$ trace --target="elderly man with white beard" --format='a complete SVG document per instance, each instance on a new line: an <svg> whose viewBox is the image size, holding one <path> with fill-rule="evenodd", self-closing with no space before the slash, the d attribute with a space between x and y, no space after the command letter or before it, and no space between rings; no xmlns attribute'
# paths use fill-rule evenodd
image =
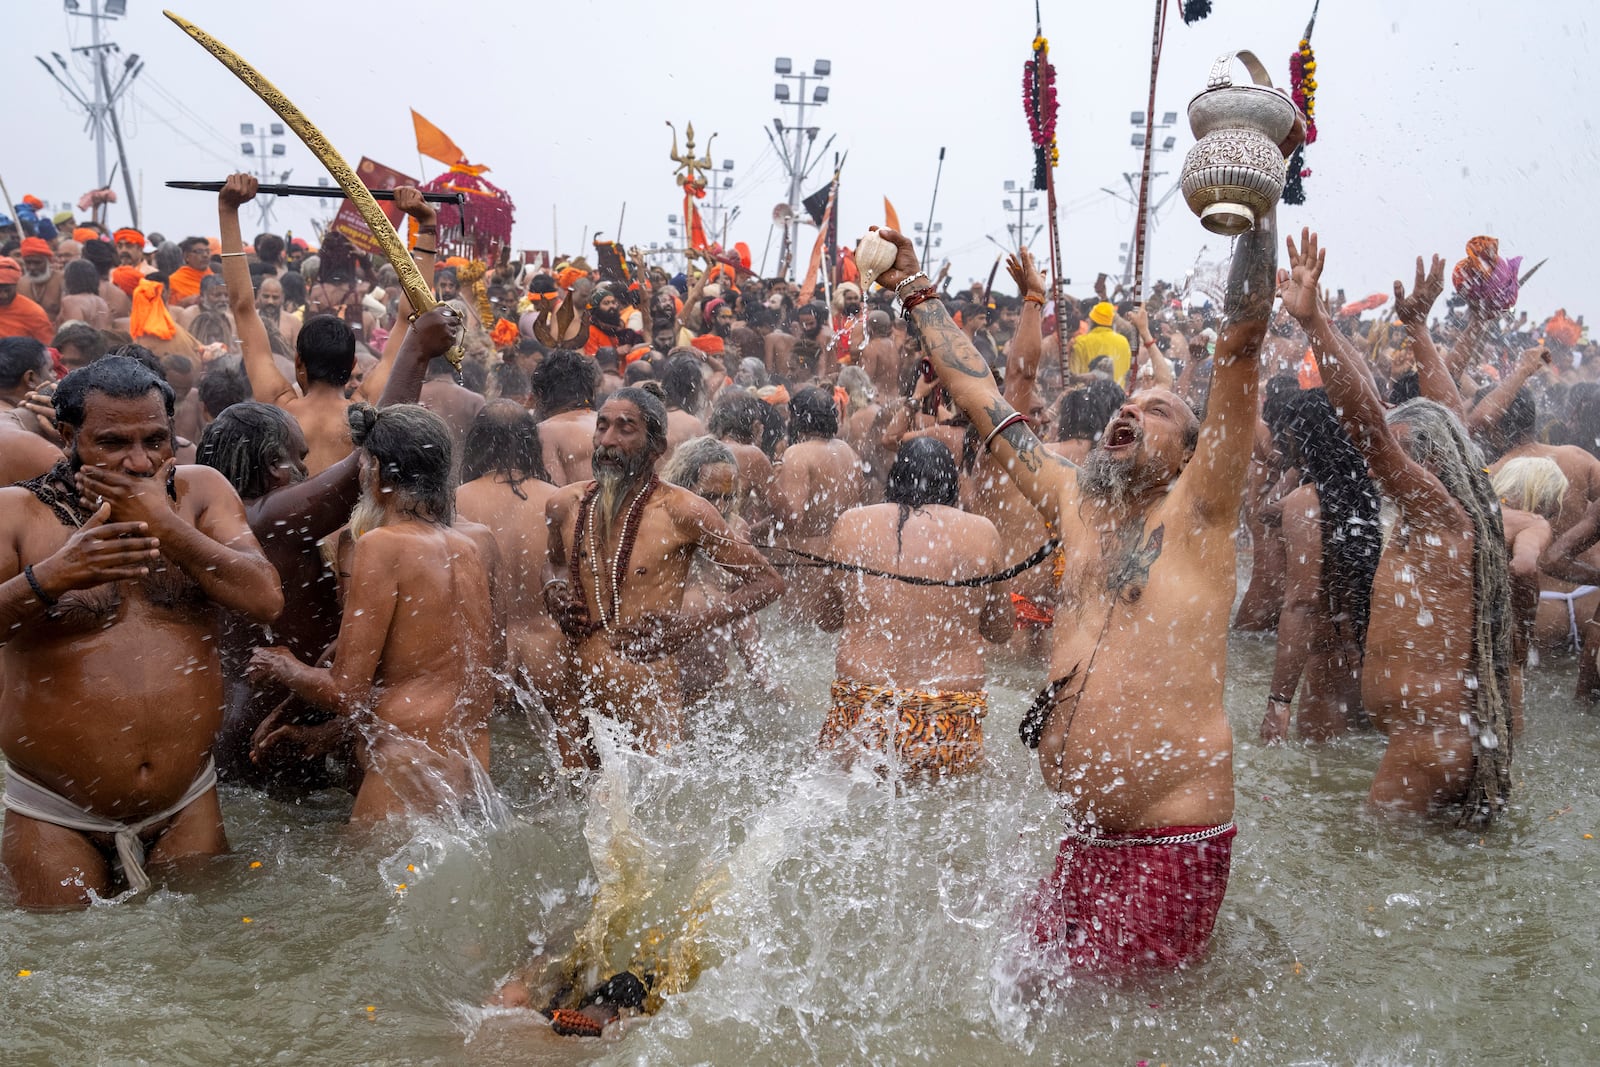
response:
<svg viewBox="0 0 1600 1067"><path fill-rule="evenodd" d="M689 490L659 482L654 468L666 450L667 413L662 402L645 390L629 387L613 392L597 414L592 461L594 480L564 486L546 505L550 553L543 591L549 609L571 645L578 693L558 704L570 709L557 724L563 762L569 769L598 764L581 709L588 709L631 726L643 751L660 752L682 737L682 698L674 655L694 636L748 615L777 599L785 587L774 569L748 541L733 532L713 505ZM729 587L699 610L686 613L682 608L692 560L697 551L730 575Z"/></svg>

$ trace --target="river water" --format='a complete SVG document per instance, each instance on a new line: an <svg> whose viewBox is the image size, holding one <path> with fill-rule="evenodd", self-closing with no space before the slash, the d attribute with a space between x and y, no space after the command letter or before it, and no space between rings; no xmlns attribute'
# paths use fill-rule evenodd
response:
<svg viewBox="0 0 1600 1067"><path fill-rule="evenodd" d="M1526 734L1516 753L1514 811L1485 835L1371 816L1362 806L1382 744L1371 736L1322 747L1262 748L1253 741L1272 669L1271 641L1233 639L1226 700L1237 738L1238 826L1231 882L1208 959L1182 973L1077 985L1033 999L1007 977L1018 902L1052 863L1061 821L1014 729L1040 676L998 664L992 672L987 770L963 781L897 790L818 760L814 749L832 669L831 639L767 619L787 703L760 695L738 679L721 701L694 714L692 739L658 760L620 753L586 800L552 772L525 721L497 722L494 778L501 800L469 818L361 839L343 825L349 798L329 793L298 807L226 787L222 803L234 852L172 889L70 915L0 910L0 1056L7 1064L283 1064L760 1063L1427 1064L1592 1062L1600 1045L1594 890L1600 841L1600 718L1572 700L1573 658L1551 654L1530 676ZM564 954L600 886L635 906L615 918L626 943L650 929L696 952L701 977L663 1009L599 1039L558 1038L526 1015L478 1008L504 976L536 950ZM677 937L691 911L696 937Z"/></svg>

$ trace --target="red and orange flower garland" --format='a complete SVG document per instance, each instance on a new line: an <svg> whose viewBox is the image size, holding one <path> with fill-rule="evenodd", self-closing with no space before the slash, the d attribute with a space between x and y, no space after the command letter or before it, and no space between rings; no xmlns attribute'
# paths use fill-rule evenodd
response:
<svg viewBox="0 0 1600 1067"><path fill-rule="evenodd" d="M1296 149L1289 161L1283 198L1284 202L1297 205L1305 202L1303 180L1311 175L1312 171L1304 166L1304 148L1317 140L1317 128L1315 118L1316 62L1310 41L1310 27L1300 42L1297 51L1290 56L1291 97L1307 118L1307 128L1304 143Z"/></svg>
<svg viewBox="0 0 1600 1067"><path fill-rule="evenodd" d="M1035 154L1034 188L1045 189L1048 178L1048 169L1059 163L1059 152L1055 136L1058 105L1055 83L1056 77L1055 68L1048 60L1048 43L1044 35L1037 35L1033 42L1033 57L1025 64L1023 82L1024 104Z"/></svg>

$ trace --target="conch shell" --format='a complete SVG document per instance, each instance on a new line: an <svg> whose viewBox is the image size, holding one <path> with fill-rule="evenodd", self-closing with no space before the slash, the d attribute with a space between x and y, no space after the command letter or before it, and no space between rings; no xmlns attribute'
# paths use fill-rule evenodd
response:
<svg viewBox="0 0 1600 1067"><path fill-rule="evenodd" d="M859 240L854 256L863 291L869 290L876 278L894 265L899 250L893 243L883 238L874 229L869 231Z"/></svg>

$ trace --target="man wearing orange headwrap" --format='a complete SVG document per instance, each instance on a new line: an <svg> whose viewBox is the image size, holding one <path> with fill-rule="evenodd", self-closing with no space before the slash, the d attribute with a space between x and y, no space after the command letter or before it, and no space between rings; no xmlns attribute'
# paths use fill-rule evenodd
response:
<svg viewBox="0 0 1600 1067"><path fill-rule="evenodd" d="M167 282L174 306L187 307L197 302L200 294L202 279L210 274L211 250L209 241L202 237L188 237L180 245L185 264L173 272Z"/></svg>
<svg viewBox="0 0 1600 1067"><path fill-rule="evenodd" d="M156 281L142 280L135 286L132 296L132 309L128 325L130 337L157 355L179 354L198 360L201 354L201 347L190 334L175 322L163 299L163 285Z"/></svg>
<svg viewBox="0 0 1600 1067"><path fill-rule="evenodd" d="M17 292L23 273L20 263L9 257L0 257L0 338L18 336L31 336L48 346L52 343L55 332L50 319L37 302Z"/></svg>
<svg viewBox="0 0 1600 1067"><path fill-rule="evenodd" d="M113 239L119 263L126 266L140 267L144 265L145 236L142 232L132 228L124 228L116 231Z"/></svg>
<svg viewBox="0 0 1600 1067"><path fill-rule="evenodd" d="M72 233L72 239L82 244L87 242L101 239L102 236L99 231L89 227L80 226L75 228Z"/></svg>
<svg viewBox="0 0 1600 1067"><path fill-rule="evenodd" d="M23 276L19 286L19 293L37 303L53 321L58 320L62 295L62 277L54 266L54 250L48 242L36 236L31 236L23 240L18 250L23 270Z"/></svg>

